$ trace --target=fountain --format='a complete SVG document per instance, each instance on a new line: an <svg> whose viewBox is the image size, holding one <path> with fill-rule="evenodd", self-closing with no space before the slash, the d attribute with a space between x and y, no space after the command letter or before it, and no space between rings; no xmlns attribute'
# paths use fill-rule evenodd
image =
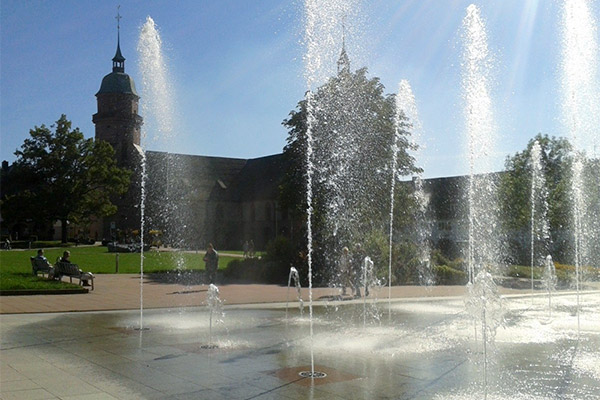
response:
<svg viewBox="0 0 600 400"><path fill-rule="evenodd" d="M556 289L557 280L556 273L555 265L550 254L546 256L544 272L542 282L543 280L543 287L547 290L548 294L548 305L549 317L552 318L552 294Z"/></svg>
<svg viewBox="0 0 600 400"><path fill-rule="evenodd" d="M398 141L407 139L397 134L409 127L403 118L409 107L396 105L395 135L390 145L388 169L374 171L374 180L387 182L389 204L388 323L379 320L367 325L367 300L348 302L348 306L335 306L340 318L333 319L323 307L316 306L313 297L313 257L326 240L313 241L317 224L314 213L319 201L325 200L327 217L325 224L332 236L329 258L345 245L354 246L357 236L355 198L343 192L344 185L355 183L350 160L359 151L353 136L348 134L345 144L317 141L316 133L322 122L319 118L321 93L314 87L333 74L325 66L334 48L346 50L345 25L357 2L333 2L329 5L316 1L306 1L306 80L308 91L305 98L307 134L306 143L307 249L309 308L309 328L307 333L301 321L288 321L289 292L293 279L303 315L298 271L291 267L288 279L285 324L298 324L298 329L282 332L274 311L239 309L228 313L231 336L238 345L230 348L235 354L224 358L223 364L235 365L245 358L275 356L275 365L285 370L310 360L310 370L295 371L290 383L307 378L314 394L318 378L348 380L367 375L373 381L359 384L361 393L340 393L342 383L331 394L362 398L392 397L402 393L408 398L519 398L519 394L544 390L549 375L538 365L551 364L559 371L570 358L569 369L583 376L574 387L565 379L556 385L573 398L590 396L594 389L584 379L599 380L594 370L585 366L585 359L596 354L598 323L589 314L578 320L576 334L570 312L574 294L570 293L552 293L556 276L551 259L546 261L543 283L548 292L550 313L554 300L555 319L542 327L536 324L540 310L526 305L521 297L501 295L494 278L501 264L502 245L494 230L498 219L495 213L495 183L487 161L494 148L494 125L491 102L489 70L490 62L485 26L477 6L469 6L464 22L464 62L463 81L466 128L469 146L469 237L467 298L459 297L391 301L392 255L394 239L394 190L398 175L405 171L397 171ZM542 203L544 182L539 154L534 148L532 158L532 249L543 251L536 241L547 238L547 223L539 222L545 212ZM208 346L212 346L213 313L220 306L219 289L211 284L207 299L209 315ZM375 260L365 256L362 260L362 287L378 293L379 287L368 283L377 270ZM428 258L429 249L424 245L420 248L419 263L428 267L418 275L422 283L431 284L431 264ZM356 111L354 105L341 102L340 109L330 110L332 121L351 126L344 118ZM412 96L408 82L403 82L396 98L399 102ZM424 214L428 204L422 190L417 190L418 213ZM583 293L590 309L598 310L598 298ZM349 67L340 56L338 73L340 81ZM509 385L527 367L528 381ZM571 351L575 338L585 337L577 351ZM339 29L343 30L341 47L333 38ZM285 336L285 343L266 343L268 339ZM359 314L362 305L362 323L346 317ZM426 228L417 240L425 243ZM401 386L389 381L406 378ZM387 209L388 204L368 204ZM343 378L336 370L349 372ZM580 309L578 290L575 298ZM268 391L282 390L280 386Z"/></svg>
<svg viewBox="0 0 600 400"><path fill-rule="evenodd" d="M600 107L600 86L598 78L599 69L597 30L597 22L593 19L592 2L568 0L564 2L562 13L562 52L561 81L563 124L574 149L572 172L572 222L571 231L573 232L574 262L576 269L577 313L579 319L580 306L579 295L580 287L581 267L593 261L592 247L599 237L597 223L599 216L592 203L594 201L590 195L594 185L600 183L597 176L591 181L592 187L585 183L584 172L586 160L586 152L594 152L600 141L597 128L600 124L600 117L597 111Z"/></svg>
<svg viewBox="0 0 600 400"><path fill-rule="evenodd" d="M301 289L300 278L297 270L293 267L291 267L288 279L287 291L286 310L286 322L288 318L289 295L289 291L291 286L292 279L294 281L294 285L296 289L297 293L297 298L299 305L300 317L304 316L303 315L304 307L304 303L302 298Z"/></svg>
<svg viewBox="0 0 600 400"><path fill-rule="evenodd" d="M416 100L408 80L401 80L396 98L395 130L392 145L392 152L390 194L389 239L388 280L388 307L391 311L392 268L393 248L393 234L395 189L398 172L397 167L397 161L399 149L399 143L410 134L406 131L411 128L415 138L409 147L413 151L423 146L418 143L421 128L418 115ZM422 180L418 176L415 180L415 197L417 205L416 214L416 234L415 241L419 246L419 283L428 286L433 284L433 276L431 268L430 255L431 250L428 243L431 233L431 228L428 224L427 210L428 206L428 199L423 189ZM388 319L391 318L391 312L388 312Z"/></svg>
<svg viewBox="0 0 600 400"><path fill-rule="evenodd" d="M231 287L209 285L203 307L188 307L185 313L162 309L143 311L143 293L141 288L139 326L152 325L141 341L129 334L137 322L137 311L26 315L25 323L11 315L0 315L3 384L19 389L35 385L37 396L70 396L53 384L49 395L36 388L45 382L47 371L59 371L81 381L77 389L92 398L100 388L116 398L306 398L507 399L526 400L536 398L597 399L600 375L597 363L600 345L599 292L586 290L577 282L577 292L554 290L559 267L547 256L542 284L548 293L548 309L553 317L548 321L546 307L531 303L528 287L522 291L498 287L495 277L501 266L502 247L496 234L495 187L486 159L493 150L494 132L488 71L489 62L485 28L479 8L470 5L464 20L464 91L466 130L469 140L469 210L468 285L464 287L402 287L404 297L392 299L391 260L379 259L366 247L378 242L391 253L394 242L403 232L394 232L394 193L398 174L394 161L397 150L390 139L386 168L370 171L376 183L383 182L384 202L366 204L381 211L377 229L390 232L364 243L363 251L371 256L361 258L362 285L372 298L336 302L335 315L328 310L328 302L313 299L313 262L330 265L342 245L352 247L366 236L354 218L359 212L347 205L357 204L339 188L354 177L345 161L358 147L326 143L336 163L328 170L316 134L320 123L317 85L329 74L321 70L327 65L327 53L346 47L345 24L349 23L359 1L306 1L306 80L307 150L306 154L307 196L307 251L310 320L287 318L292 279L300 295L299 274L295 268L290 269L284 315L285 287L279 304L222 304ZM586 236L599 217L587 214L585 189L577 195L577 271L592 258ZM329 219L326 225L335 237L328 242L321 236L312 241L321 216L313 211L324 204ZM388 265L388 295L385 302L378 302L379 285L370 283L370 277L385 276L386 260ZM367 324L367 304L389 309L387 321L376 319ZM221 322L224 308L227 312L227 344L215 339L215 324ZM151 49L158 42L150 18L142 31L145 38L156 38L141 47ZM544 238L544 227L532 234L533 264L543 251L533 242ZM542 194L541 175L532 176L532 194ZM180 171L167 162L166 180L177 179ZM327 260L312 257L331 243ZM141 73L148 85L161 70ZM419 264L427 263L424 245L416 254ZM532 205L536 226L544 210ZM426 199L421 198L417 213L425 214ZM356 109L343 103L344 110L354 116ZM157 62L157 52L141 52ZM541 170L537 161L532 159L532 171ZM427 284L429 279L424 272L418 279ZM334 181L322 179L325 170ZM577 97L572 108L579 110ZM406 137L391 136L395 141Z"/></svg>
<svg viewBox="0 0 600 400"><path fill-rule="evenodd" d="M494 125L492 113L489 72L491 64L487 41L487 33L479 8L471 4L467 9L467 14L463 21L464 36L463 65L463 86L465 106L466 132L468 139L470 173L469 177L468 198L469 215L468 268L469 281L468 285L467 310L472 317L481 324L483 351L483 397L488 398L488 346L493 343L496 330L500 324L503 313L502 306L491 271L495 271L501 263L499 240L494 228L498 220L496 202L496 183L494 178L489 172L489 154L494 150ZM477 324L474 324L475 338L477 337Z"/></svg>
<svg viewBox="0 0 600 400"><path fill-rule="evenodd" d="M207 349L213 349L218 348L217 344L213 343L213 337L212 333L213 329L213 316L215 316L218 323L223 323L224 312L223 311L223 301L220 299L218 287L213 284L210 284L208 290L206 301L207 306L209 310L209 329L208 344L201 347Z"/></svg>
<svg viewBox="0 0 600 400"><path fill-rule="evenodd" d="M531 151L531 185L530 202L531 212L530 229L531 235L530 250L531 258L530 262L531 268L531 293L533 296L534 290L534 265L541 265L542 255L548 253L550 236L548 218L548 195L542 162L541 148L539 142L535 141ZM536 249L538 256L536 260Z"/></svg>

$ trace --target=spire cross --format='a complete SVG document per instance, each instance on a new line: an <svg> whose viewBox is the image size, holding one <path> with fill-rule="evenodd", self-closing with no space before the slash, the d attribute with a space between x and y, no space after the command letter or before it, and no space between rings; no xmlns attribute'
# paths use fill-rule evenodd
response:
<svg viewBox="0 0 600 400"><path fill-rule="evenodd" d="M120 20L122 17L119 12L120 8L120 4L117 8L118 10L117 14L115 18L117 20L118 26L118 30L120 30Z"/></svg>

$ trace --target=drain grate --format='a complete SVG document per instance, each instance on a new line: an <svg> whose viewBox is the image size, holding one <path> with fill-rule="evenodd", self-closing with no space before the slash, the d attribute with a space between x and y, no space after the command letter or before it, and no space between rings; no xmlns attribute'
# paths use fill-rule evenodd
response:
<svg viewBox="0 0 600 400"><path fill-rule="evenodd" d="M299 373L299 376L306 378L314 378L321 379L327 377L327 374L323 372L313 371L315 372L307 371L303 371Z"/></svg>

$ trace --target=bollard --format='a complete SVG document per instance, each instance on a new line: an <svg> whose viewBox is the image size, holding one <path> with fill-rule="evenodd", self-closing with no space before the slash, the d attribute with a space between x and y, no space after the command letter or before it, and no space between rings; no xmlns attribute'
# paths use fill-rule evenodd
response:
<svg viewBox="0 0 600 400"><path fill-rule="evenodd" d="M115 253L116 257L115 258L115 273L118 273L119 271L119 253Z"/></svg>

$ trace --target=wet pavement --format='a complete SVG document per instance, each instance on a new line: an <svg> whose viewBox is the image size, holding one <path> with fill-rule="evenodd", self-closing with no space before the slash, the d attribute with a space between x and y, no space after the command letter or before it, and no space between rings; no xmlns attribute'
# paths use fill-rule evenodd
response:
<svg viewBox="0 0 600 400"><path fill-rule="evenodd" d="M178 283L171 279L165 279L164 274L146 275L142 281L139 274L98 274L95 279L95 289L89 293L70 295L44 295L0 296L0 314L21 313L58 312L140 309L141 302L146 309L197 306L206 304L207 285ZM226 305L287 302L288 290L286 286L254 284L222 284L217 282ZM398 286L392 288L392 297L410 297L462 295L466 292L463 286L441 286L430 289L416 286ZM336 297L339 293L339 289L331 288L314 288L313 299ZM370 297L387 296L387 288L383 288ZM305 287L302 292L303 299L308 300L308 291ZM505 293L519 293L523 291L506 289ZM289 293L291 299L296 293ZM141 297L140 286L143 290Z"/></svg>
<svg viewBox="0 0 600 400"><path fill-rule="evenodd" d="M579 313L574 293L555 296L550 311L546 297L504 296L505 322L496 332L494 341L483 347L481 329L465 311L463 297L453 296L406 297L387 300L320 301L314 308L312 340L307 305L301 312L296 302L285 308L286 291L265 294L269 287L242 288L222 286L221 293L226 300L223 315L184 302L169 307L140 310L11 314L0 315L0 399L400 399L483 399L560 399L597 399L600 392L600 294L596 292L581 293ZM248 293L257 293L252 304L235 304L233 292L242 289ZM314 371L325 373L323 378L302 377L299 373L312 371L311 358L314 362ZM37 296L40 300L84 296ZM257 301L270 296L276 299L275 303ZM200 300L206 292L199 291L192 295ZM328 288L320 296L326 299Z"/></svg>

